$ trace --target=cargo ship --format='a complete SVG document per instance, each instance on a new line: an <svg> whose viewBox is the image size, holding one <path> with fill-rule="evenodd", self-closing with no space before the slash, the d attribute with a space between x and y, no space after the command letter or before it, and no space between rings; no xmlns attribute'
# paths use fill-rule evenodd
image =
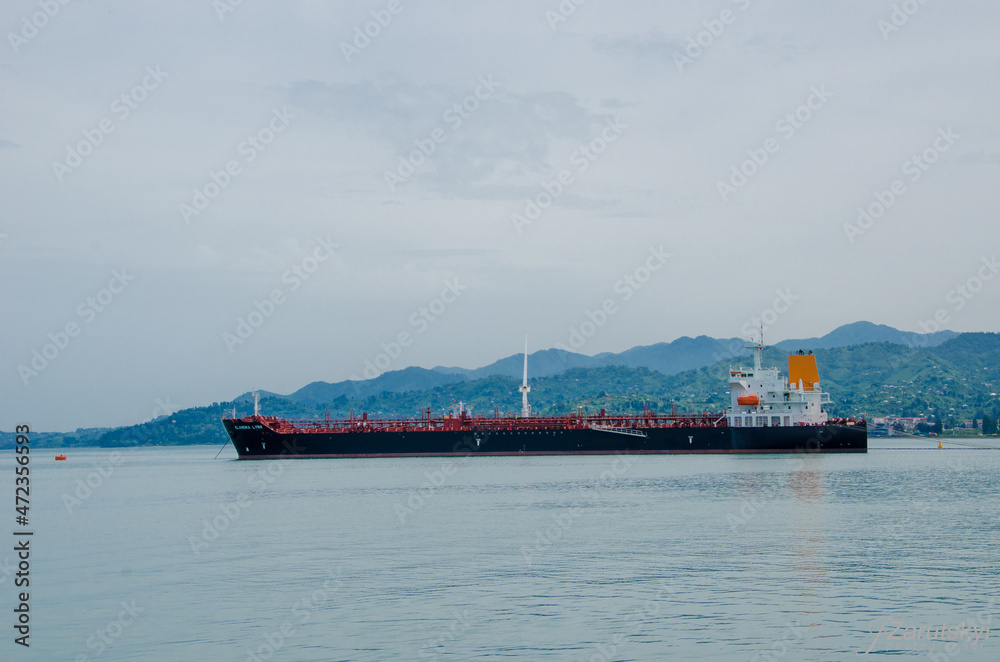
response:
<svg viewBox="0 0 1000 662"><path fill-rule="evenodd" d="M729 369L730 407L719 413L661 415L647 409L641 415L578 411L561 415L532 416L528 398L527 346L524 355L524 375L521 387L522 405L521 415L471 415L461 402L451 414L435 415L427 408L416 418L373 418L364 413L347 418L298 421L262 415L255 391L253 416L224 418L222 422L240 459L399 457L415 456L724 453L798 453L867 452L867 422L862 418L830 419L824 407L832 401L821 388L815 355L801 352L788 356L788 375L784 378L778 368L762 368L761 355L764 341L753 344L753 367Z"/></svg>

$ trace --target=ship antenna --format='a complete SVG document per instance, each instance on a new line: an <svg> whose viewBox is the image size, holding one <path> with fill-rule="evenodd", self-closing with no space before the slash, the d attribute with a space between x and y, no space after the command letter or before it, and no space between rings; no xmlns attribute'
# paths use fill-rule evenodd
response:
<svg viewBox="0 0 1000 662"><path fill-rule="evenodd" d="M762 351L764 347L764 330L763 323L760 324L759 341L754 353L755 363L755 372L759 372L762 368Z"/></svg>
<svg viewBox="0 0 1000 662"><path fill-rule="evenodd" d="M754 368L755 372L759 372L762 368L762 351L764 348L763 324L761 324L759 332L759 338L755 341L751 338L745 338L744 345L744 349L752 349L754 354Z"/></svg>
<svg viewBox="0 0 1000 662"><path fill-rule="evenodd" d="M530 388L528 385L528 369L527 365L528 361L528 357L527 334L525 337L524 363L523 376L523 383L519 390L522 394L522 410L521 414L522 418L526 418L530 417L530 406L528 402L528 393L530 392Z"/></svg>

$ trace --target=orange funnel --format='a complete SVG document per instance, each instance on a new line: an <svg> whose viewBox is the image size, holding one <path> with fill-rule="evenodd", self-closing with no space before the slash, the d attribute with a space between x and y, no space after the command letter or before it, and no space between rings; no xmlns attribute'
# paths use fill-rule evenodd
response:
<svg viewBox="0 0 1000 662"><path fill-rule="evenodd" d="M805 355L788 355L788 363L789 385L797 384L801 380L803 383L803 389L809 391L814 390L814 384L818 386L819 381L818 371L815 356L811 354Z"/></svg>

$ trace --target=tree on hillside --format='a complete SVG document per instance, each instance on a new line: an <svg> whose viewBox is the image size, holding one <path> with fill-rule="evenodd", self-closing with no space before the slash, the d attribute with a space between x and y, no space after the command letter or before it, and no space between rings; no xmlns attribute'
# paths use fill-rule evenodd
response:
<svg viewBox="0 0 1000 662"><path fill-rule="evenodd" d="M926 423L918 423L915 428L917 433L926 435L932 433L937 434L941 434L943 430L942 423L938 421L932 424Z"/></svg>
<svg viewBox="0 0 1000 662"><path fill-rule="evenodd" d="M998 430L997 419L991 417L987 415L984 415L982 421L982 433L985 435L996 435Z"/></svg>

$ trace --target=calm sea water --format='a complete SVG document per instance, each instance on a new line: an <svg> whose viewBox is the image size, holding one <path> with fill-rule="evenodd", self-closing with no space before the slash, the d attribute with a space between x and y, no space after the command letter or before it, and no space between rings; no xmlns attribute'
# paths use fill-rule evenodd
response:
<svg viewBox="0 0 1000 662"><path fill-rule="evenodd" d="M1000 659L1000 533L1000 452L946 442L946 451L921 441L873 441L870 454L851 456L677 456L237 461L230 447L215 461L216 448L137 449L119 457L104 449L72 450L67 462L54 462L52 450L32 454L31 649L13 645L13 537L0 549L5 623L1 658L52 660L776 660L842 660L891 655L962 661ZM8 537L13 527L13 457L0 461L8 507Z"/></svg>

